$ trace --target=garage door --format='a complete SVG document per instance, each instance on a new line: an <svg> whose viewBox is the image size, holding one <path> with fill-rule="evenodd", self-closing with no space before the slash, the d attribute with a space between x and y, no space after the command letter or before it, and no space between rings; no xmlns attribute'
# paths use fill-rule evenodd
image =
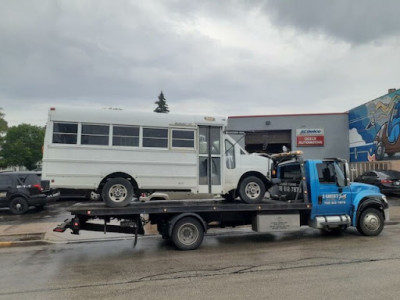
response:
<svg viewBox="0 0 400 300"><path fill-rule="evenodd" d="M245 140L245 147L247 151L251 153L255 152L272 153L278 153L282 152L282 147L284 146L291 149L291 130L274 130L270 131L259 131L250 133L246 133Z"/></svg>

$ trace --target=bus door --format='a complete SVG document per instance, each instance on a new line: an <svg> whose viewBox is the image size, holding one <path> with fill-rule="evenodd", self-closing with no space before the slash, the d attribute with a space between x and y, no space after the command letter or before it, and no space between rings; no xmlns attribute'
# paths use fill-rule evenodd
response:
<svg viewBox="0 0 400 300"><path fill-rule="evenodd" d="M216 194L221 193L222 188L221 183L221 156L222 150L221 143L222 127L210 126L199 126L199 158L198 156L199 164L199 193L211 193Z"/></svg>

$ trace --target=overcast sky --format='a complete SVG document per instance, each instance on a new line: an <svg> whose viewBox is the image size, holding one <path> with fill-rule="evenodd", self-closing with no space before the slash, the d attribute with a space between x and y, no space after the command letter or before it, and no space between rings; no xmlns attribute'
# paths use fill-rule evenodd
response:
<svg viewBox="0 0 400 300"><path fill-rule="evenodd" d="M0 0L0 104L10 126L25 122L44 126L49 106L79 106L89 110L94 107L114 107L147 111L153 111L159 92L163 91L171 112L196 114L237 115L343 112L387 93L388 88L400 88L400 23L398 19L400 1L344 0L197 1L193 0L160 1L50 0Z"/></svg>

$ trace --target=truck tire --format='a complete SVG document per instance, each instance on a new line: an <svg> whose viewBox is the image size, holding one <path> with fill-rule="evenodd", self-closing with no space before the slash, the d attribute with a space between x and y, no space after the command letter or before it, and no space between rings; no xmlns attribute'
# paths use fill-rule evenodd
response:
<svg viewBox="0 0 400 300"><path fill-rule="evenodd" d="M16 214L18 215L23 214L28 211L29 207L28 203L25 198L21 197L15 197L10 201L9 206L11 213Z"/></svg>
<svg viewBox="0 0 400 300"><path fill-rule="evenodd" d="M374 208L366 208L361 214L358 221L357 229L362 235L369 236L376 236L380 234L383 229L384 225L384 219L382 213L378 210Z"/></svg>
<svg viewBox="0 0 400 300"><path fill-rule="evenodd" d="M133 187L127 179L123 178L113 178L108 180L104 186L102 190L102 196L103 200L108 207L123 207L129 204L133 197Z"/></svg>
<svg viewBox="0 0 400 300"><path fill-rule="evenodd" d="M250 176L245 178L241 181L239 188L239 195L242 200L246 203L252 204L261 202L264 197L266 190L265 186L263 182L260 178L254 176Z"/></svg>
<svg viewBox="0 0 400 300"><path fill-rule="evenodd" d="M176 247L180 250L193 250L198 248L201 244L203 240L204 236L204 231L203 227L200 222L196 219L192 217L184 217L175 224L172 233L172 240Z"/></svg>

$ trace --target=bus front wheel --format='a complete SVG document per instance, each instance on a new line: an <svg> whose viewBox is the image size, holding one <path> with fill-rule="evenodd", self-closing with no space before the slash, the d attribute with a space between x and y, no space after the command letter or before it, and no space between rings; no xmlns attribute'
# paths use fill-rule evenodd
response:
<svg viewBox="0 0 400 300"><path fill-rule="evenodd" d="M104 186L102 190L102 196L103 200L108 207L123 207L129 204L133 197L133 188L131 184L127 179L123 178L113 178L108 180Z"/></svg>
<svg viewBox="0 0 400 300"><path fill-rule="evenodd" d="M244 178L241 182L239 186L239 195L242 200L246 203L252 204L261 202L263 200L266 190L265 186L262 180L257 177L253 176L249 176L249 177Z"/></svg>

